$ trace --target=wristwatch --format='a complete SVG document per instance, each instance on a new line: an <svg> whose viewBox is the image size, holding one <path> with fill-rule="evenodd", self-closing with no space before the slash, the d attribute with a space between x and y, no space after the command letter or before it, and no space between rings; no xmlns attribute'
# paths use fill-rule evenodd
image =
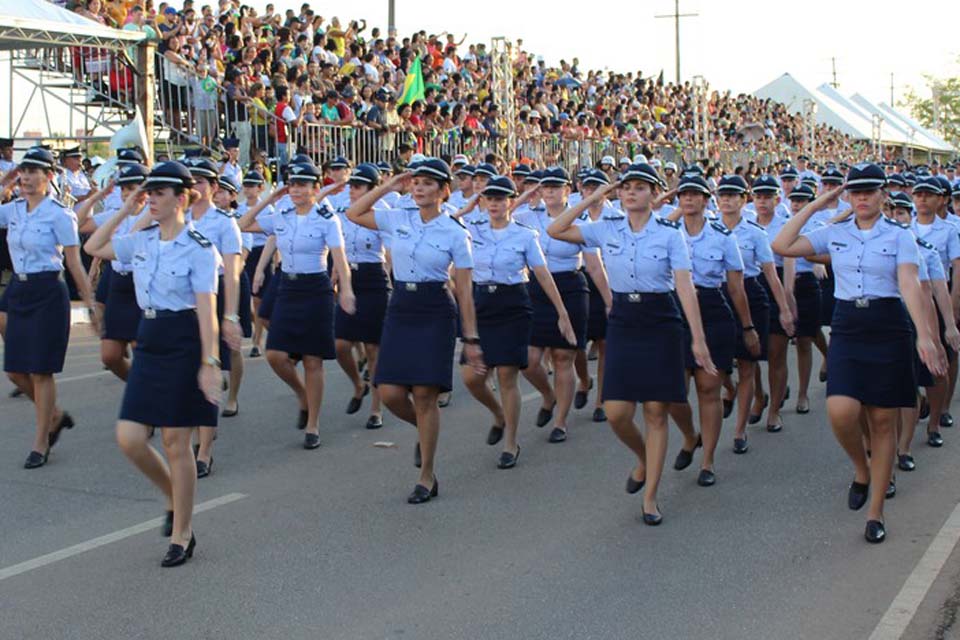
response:
<svg viewBox="0 0 960 640"><path fill-rule="evenodd" d="M480 341L479 337L461 337L461 342L466 345L480 345Z"/></svg>
<svg viewBox="0 0 960 640"><path fill-rule="evenodd" d="M212 366L216 368L221 368L221 361L217 358L213 356L207 356L203 363L204 364Z"/></svg>
<svg viewBox="0 0 960 640"><path fill-rule="evenodd" d="M223 319L227 321L235 323L239 323L239 316L236 314L224 314Z"/></svg>

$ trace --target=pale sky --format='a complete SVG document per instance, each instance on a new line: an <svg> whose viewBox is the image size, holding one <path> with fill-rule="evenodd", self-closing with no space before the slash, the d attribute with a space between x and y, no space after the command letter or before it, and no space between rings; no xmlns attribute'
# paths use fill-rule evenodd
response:
<svg viewBox="0 0 960 640"><path fill-rule="evenodd" d="M800 2L749 0L680 0L680 13L698 13L697 17L681 19L681 77L685 80L702 74L713 88L751 93L787 71L810 88L831 80L831 57L835 57L840 93L847 95L860 92L873 102L890 101L890 73L894 74L895 99L899 101L910 84L920 93L930 95L922 75L952 76L960 74L960 3L939 0L912 5L889 2L852 2L848 0L807 0ZM674 13L674 0L610 0L590 2L545 2L533 0L486 0L474 3L452 0L396 0L397 26L402 37L422 28L431 34L449 30L459 38L468 33L467 43L490 40L494 35L523 40L524 50L543 55L549 65L578 56L583 69L642 70L645 75L657 75L663 68L668 81L675 76L673 19L654 19L655 15ZM352 0L343 4L311 1L312 8L329 21L335 14L343 20L365 17L370 27L387 28L387 0ZM273 2L278 9L299 9L302 0L281 0ZM263 5L246 0L261 10Z"/></svg>

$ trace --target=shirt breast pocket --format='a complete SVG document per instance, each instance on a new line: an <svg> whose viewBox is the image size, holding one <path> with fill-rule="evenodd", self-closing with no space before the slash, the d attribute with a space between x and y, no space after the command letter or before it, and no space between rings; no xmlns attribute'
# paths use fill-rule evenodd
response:
<svg viewBox="0 0 960 640"><path fill-rule="evenodd" d="M191 287L189 281L190 268L188 264L176 263L162 266L157 270L154 285L154 290L165 295L171 295L177 292L191 291Z"/></svg>
<svg viewBox="0 0 960 640"><path fill-rule="evenodd" d="M873 270L884 272L896 269L897 246L895 242L887 242L869 246L867 252L870 263L865 262L864 267Z"/></svg>
<svg viewBox="0 0 960 640"><path fill-rule="evenodd" d="M708 249L699 253L696 257L695 262L701 273L713 275L722 275L723 271L723 252L719 249Z"/></svg>
<svg viewBox="0 0 960 640"><path fill-rule="evenodd" d="M604 256L608 256L612 258L615 258L623 255L624 249L622 245L618 243L612 243L608 242L603 244L603 252Z"/></svg>

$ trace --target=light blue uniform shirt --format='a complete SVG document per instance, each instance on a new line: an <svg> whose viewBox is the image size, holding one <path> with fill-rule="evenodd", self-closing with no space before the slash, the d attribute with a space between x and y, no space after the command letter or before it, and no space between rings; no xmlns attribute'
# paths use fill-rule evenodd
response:
<svg viewBox="0 0 960 640"><path fill-rule="evenodd" d="M128 216L122 220L113 234L113 238L128 235L133 228L143 215L148 215L148 209L146 206L140 213L135 216ZM117 212L117 210L105 210L101 212L93 215L92 219L97 228L101 227L113 217ZM122 274L126 274L132 272L132 263L118 260L113 260L110 265L114 271Z"/></svg>
<svg viewBox="0 0 960 640"><path fill-rule="evenodd" d="M449 277L449 267L451 263L458 269L472 268L474 264L471 249L470 236L462 223L443 213L424 224L418 209L374 209L375 221L380 231L389 235L394 280L405 282L446 282Z"/></svg>
<svg viewBox="0 0 960 640"><path fill-rule="evenodd" d="M751 278L759 276L762 270L762 264L774 263L774 257L766 230L760 225L755 222L742 218L738 224L731 230L736 240L742 258L744 277Z"/></svg>
<svg viewBox="0 0 960 640"><path fill-rule="evenodd" d="M31 213L27 213L27 200L20 198L0 206L0 227L8 228L7 241L14 272L21 274L26 274L50 271L63 271L63 247L79 245L78 225L76 216L73 211L58 201L48 196L37 205Z"/></svg>
<svg viewBox="0 0 960 640"><path fill-rule="evenodd" d="M675 289L674 270L692 270L688 249L677 223L652 215L642 230L635 232L631 229L627 216L618 212L608 212L596 221L581 225L580 229L586 246L599 248L608 276L611 290L618 293L664 293Z"/></svg>
<svg viewBox="0 0 960 640"><path fill-rule="evenodd" d="M252 248L261 247L265 245L268 237L267 234L260 232L254 232L250 234L253 241ZM250 208L246 202L239 202L236 212L238 218L242 217ZM270 215L275 211L272 205L269 205L257 216L258 220L262 217Z"/></svg>
<svg viewBox="0 0 960 640"><path fill-rule="evenodd" d="M539 244L537 231L511 220L504 229L492 229L488 219L475 221L467 225L470 232L474 264L473 281L479 284L516 284L529 281L527 268L546 267L546 261Z"/></svg>
<svg viewBox="0 0 960 640"><path fill-rule="evenodd" d="M513 216L516 221L532 228L538 232L538 238L550 272L557 273L579 270L582 265L582 258L583 246L552 238L547 234L546 230L554 219L550 217L545 207L533 207L520 212L514 212ZM583 225L589 221L589 215L585 212L573 222L577 225Z"/></svg>
<svg viewBox="0 0 960 640"><path fill-rule="evenodd" d="M379 202L383 203L386 208L393 208L397 207L397 204L401 196L402 195L395 191L391 191L384 195Z"/></svg>
<svg viewBox="0 0 960 640"><path fill-rule="evenodd" d="M808 239L817 255L829 253L835 281L834 295L837 299L849 301L864 298L900 298L896 267L901 264L913 264L919 267L920 257L915 237L907 228L887 218L879 219L871 230L864 232L857 227L853 217L801 234Z"/></svg>
<svg viewBox="0 0 960 640"><path fill-rule="evenodd" d="M348 207L340 206L336 211L341 223L344 240L344 245L347 261L352 265L363 263L385 263L384 240L379 231L366 228L349 220L345 214ZM378 201L374 206L374 209L390 209L379 205L383 201Z"/></svg>
<svg viewBox="0 0 960 640"><path fill-rule="evenodd" d="M212 205L200 218L193 218L193 212L189 211L189 217L193 220L194 228L213 244L222 257L235 254L242 256L242 238L240 229L237 223L236 213L220 209ZM223 273L222 263L219 272Z"/></svg>
<svg viewBox="0 0 960 640"><path fill-rule="evenodd" d="M914 218L910 225L911 231L919 238L934 246L939 254L944 272L949 272L952 261L960 257L960 236L957 229L944 219L934 216L932 224L926 225L918 223L918 218Z"/></svg>
<svg viewBox="0 0 960 640"><path fill-rule="evenodd" d="M831 219L836 215L831 211L820 211L812 215L810 219L802 226L800 234L806 234L818 229L826 227ZM797 274L804 273L812 273L814 269L815 264L804 258L797 258L795 262Z"/></svg>
<svg viewBox="0 0 960 640"><path fill-rule="evenodd" d="M410 193L399 195L393 207L395 208L420 211L419 209ZM440 208L442 212L451 216L457 213L459 209L448 201L441 204Z"/></svg>
<svg viewBox="0 0 960 640"><path fill-rule="evenodd" d="M932 245L921 239L917 238L917 242L921 259L919 267L919 278L920 282L937 280L946 281L946 274L941 263L939 253Z"/></svg>
<svg viewBox="0 0 960 640"><path fill-rule="evenodd" d="M764 229L770 242L776 237L788 221L789 217L780 215L775 212L767 226L763 226L758 217L755 221L760 227ZM773 253L774 262L776 267L783 268L783 257L777 253Z"/></svg>
<svg viewBox="0 0 960 640"><path fill-rule="evenodd" d="M680 230L686 242L691 260L693 281L695 286L710 288L718 288L726 281L726 271L743 271L744 266L734 234L719 223L707 220L699 234L691 237L687 231L685 221L680 221Z"/></svg>
<svg viewBox="0 0 960 640"><path fill-rule="evenodd" d="M298 215L294 208L286 209L264 217L258 217L258 222L264 233L277 236L277 248L281 251L283 260L282 272L303 274L326 273L328 248L343 247L344 243L340 220L325 199L304 215Z"/></svg>
<svg viewBox="0 0 960 640"><path fill-rule="evenodd" d="M335 211L342 208L344 211L351 205L350 196L350 186L348 183L341 192L329 196L325 199L329 202L329 206Z"/></svg>
<svg viewBox="0 0 960 640"><path fill-rule="evenodd" d="M159 226L153 226L139 232L113 238L112 243L117 259L121 262L133 264L133 275L138 305L143 309L178 311L196 308L196 294L216 294L218 289L218 272L222 267L222 260L214 245L195 229L192 222L187 222L180 234L171 241L161 243Z"/></svg>
<svg viewBox="0 0 960 640"><path fill-rule="evenodd" d="M453 206L458 210L463 207L466 203L472 196L469 197L465 196L461 190L456 190L458 191L453 192L447 202Z"/></svg>

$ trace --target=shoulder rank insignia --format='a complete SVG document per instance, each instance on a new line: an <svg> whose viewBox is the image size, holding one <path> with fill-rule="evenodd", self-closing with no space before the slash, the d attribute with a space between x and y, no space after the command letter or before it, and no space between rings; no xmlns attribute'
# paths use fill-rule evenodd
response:
<svg viewBox="0 0 960 640"><path fill-rule="evenodd" d="M188 231L188 236L195 241L202 247L207 248L212 246L212 243L202 234L198 230L193 229Z"/></svg>
<svg viewBox="0 0 960 640"><path fill-rule="evenodd" d="M758 223L752 220L746 219L745 219L747 223L765 231L764 227Z"/></svg>
<svg viewBox="0 0 960 640"><path fill-rule="evenodd" d="M884 216L883 220L889 224L896 226L903 229L909 229L909 226ZM852 216L849 218L851 219L854 217Z"/></svg>
<svg viewBox="0 0 960 640"><path fill-rule="evenodd" d="M925 240L917 237L916 241L919 246L926 249L931 250L936 249L933 245Z"/></svg>
<svg viewBox="0 0 960 640"><path fill-rule="evenodd" d="M726 228L723 224L719 222L711 221L710 226L715 230L725 235L731 235L732 231Z"/></svg>
<svg viewBox="0 0 960 640"><path fill-rule="evenodd" d="M654 216L657 223L661 225L676 229L680 228L680 221L672 221L662 217Z"/></svg>

